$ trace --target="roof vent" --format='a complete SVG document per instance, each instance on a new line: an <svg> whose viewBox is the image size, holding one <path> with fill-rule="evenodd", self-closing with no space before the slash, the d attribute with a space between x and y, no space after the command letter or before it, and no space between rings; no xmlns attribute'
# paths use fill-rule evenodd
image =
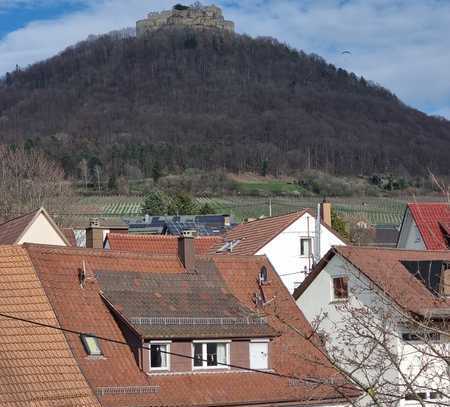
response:
<svg viewBox="0 0 450 407"><path fill-rule="evenodd" d="M195 237L196 235L196 230L183 230L182 232L182 236L187 237Z"/></svg>
<svg viewBox="0 0 450 407"><path fill-rule="evenodd" d="M100 227L100 222L98 218L91 218L89 224L90 227Z"/></svg>

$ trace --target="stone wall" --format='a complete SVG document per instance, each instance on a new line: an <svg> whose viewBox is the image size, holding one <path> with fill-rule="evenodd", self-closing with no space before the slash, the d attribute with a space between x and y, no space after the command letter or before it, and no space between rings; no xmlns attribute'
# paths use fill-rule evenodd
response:
<svg viewBox="0 0 450 407"><path fill-rule="evenodd" d="M146 34L147 32L159 29L163 27L180 26L195 28L212 28L234 32L234 23L224 19L222 11L219 7L212 5L213 6L192 7L182 10L173 9L169 11L155 12L149 13L146 19L138 21L136 24L136 33L138 37Z"/></svg>

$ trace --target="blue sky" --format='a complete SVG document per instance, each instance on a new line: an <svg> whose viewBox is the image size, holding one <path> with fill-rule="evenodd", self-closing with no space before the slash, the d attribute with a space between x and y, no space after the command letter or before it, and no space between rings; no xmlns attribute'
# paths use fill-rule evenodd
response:
<svg viewBox="0 0 450 407"><path fill-rule="evenodd" d="M258 36L272 36L297 48L323 56L326 60L382 85L396 93L404 102L425 112L450 118L450 0L214 0L216 4L222 6L226 17L235 21L238 32ZM0 76L17 65L23 67L51 56L68 46L86 38L90 34L97 34L133 25L136 20L144 17L147 12L169 8L178 0L0 0ZM342 54L342 50L350 50L352 54Z"/></svg>

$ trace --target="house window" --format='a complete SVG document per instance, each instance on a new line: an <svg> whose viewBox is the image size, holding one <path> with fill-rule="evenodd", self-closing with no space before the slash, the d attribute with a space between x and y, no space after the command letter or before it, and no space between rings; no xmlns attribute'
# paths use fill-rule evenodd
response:
<svg viewBox="0 0 450 407"><path fill-rule="evenodd" d="M170 343L150 343L150 350L149 354L150 360L150 370L169 370L169 361Z"/></svg>
<svg viewBox="0 0 450 407"><path fill-rule="evenodd" d="M91 334L81 334L81 340L83 344L84 348L86 352L89 356L102 356L102 352L97 338L95 335Z"/></svg>
<svg viewBox="0 0 450 407"><path fill-rule="evenodd" d="M311 254L311 238L301 238L300 241L300 255L304 257L309 257Z"/></svg>
<svg viewBox="0 0 450 407"><path fill-rule="evenodd" d="M406 332L402 333L402 340L408 342L415 342L420 341L427 342L431 341L436 342L440 341L440 334L437 332L415 333L413 332Z"/></svg>
<svg viewBox="0 0 450 407"><path fill-rule="evenodd" d="M268 369L268 352L269 340L260 340L256 341L250 341L250 368L259 370Z"/></svg>
<svg viewBox="0 0 450 407"><path fill-rule="evenodd" d="M344 300L348 299L348 277L337 277L333 278L333 300Z"/></svg>
<svg viewBox="0 0 450 407"><path fill-rule="evenodd" d="M195 342L193 345L193 357L194 359L193 364L194 368L200 369L203 368L228 368L229 344L224 342L214 342Z"/></svg>

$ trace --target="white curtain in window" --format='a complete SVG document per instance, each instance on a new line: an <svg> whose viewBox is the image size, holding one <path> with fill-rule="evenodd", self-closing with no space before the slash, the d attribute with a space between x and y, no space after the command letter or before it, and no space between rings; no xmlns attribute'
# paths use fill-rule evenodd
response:
<svg viewBox="0 0 450 407"><path fill-rule="evenodd" d="M227 363L226 350L226 344L224 343L220 343L218 344L217 345L217 362L220 363L226 364Z"/></svg>
<svg viewBox="0 0 450 407"><path fill-rule="evenodd" d="M167 352L167 345L160 345L160 350L163 351L162 353L161 351L161 367L167 367L167 354L163 352Z"/></svg>

